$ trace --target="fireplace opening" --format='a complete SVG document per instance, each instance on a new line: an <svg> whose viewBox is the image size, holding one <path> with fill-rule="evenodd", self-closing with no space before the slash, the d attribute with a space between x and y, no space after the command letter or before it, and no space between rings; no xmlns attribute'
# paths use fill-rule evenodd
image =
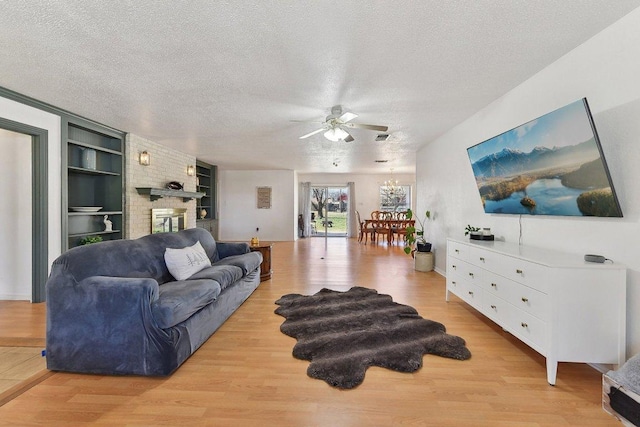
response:
<svg viewBox="0 0 640 427"><path fill-rule="evenodd" d="M152 209L151 212L152 217L151 222L151 234L166 232L177 232L186 228L187 209L157 208L159 209Z"/></svg>

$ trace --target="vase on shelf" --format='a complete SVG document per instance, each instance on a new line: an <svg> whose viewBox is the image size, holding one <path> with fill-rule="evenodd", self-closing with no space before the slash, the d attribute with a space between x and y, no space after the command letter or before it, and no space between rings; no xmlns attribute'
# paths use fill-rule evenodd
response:
<svg viewBox="0 0 640 427"><path fill-rule="evenodd" d="M96 168L96 152L94 149L84 148L82 150L82 161L81 163L83 168L88 169L95 170Z"/></svg>

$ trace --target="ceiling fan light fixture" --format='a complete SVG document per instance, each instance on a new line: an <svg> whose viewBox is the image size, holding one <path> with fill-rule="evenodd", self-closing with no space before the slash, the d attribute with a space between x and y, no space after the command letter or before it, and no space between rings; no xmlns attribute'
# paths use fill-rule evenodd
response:
<svg viewBox="0 0 640 427"><path fill-rule="evenodd" d="M349 136L349 133L342 129L338 127L335 127L328 130L324 133L325 138L326 138L331 141L336 142L342 140L343 140Z"/></svg>

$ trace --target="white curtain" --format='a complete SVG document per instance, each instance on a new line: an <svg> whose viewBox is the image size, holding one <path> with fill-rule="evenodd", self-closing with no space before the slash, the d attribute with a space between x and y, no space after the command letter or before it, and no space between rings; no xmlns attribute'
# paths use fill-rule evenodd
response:
<svg viewBox="0 0 640 427"><path fill-rule="evenodd" d="M355 182L347 182L348 190L348 201L349 205L348 207L349 217L349 221L347 229L347 233L348 237L352 237L357 236L359 224L358 226L357 221L356 215L355 188Z"/></svg>
<svg viewBox="0 0 640 427"><path fill-rule="evenodd" d="M311 215L311 182L302 182L300 191L301 195L300 201L302 205L300 211L303 216L303 237L311 237L311 227L310 223Z"/></svg>

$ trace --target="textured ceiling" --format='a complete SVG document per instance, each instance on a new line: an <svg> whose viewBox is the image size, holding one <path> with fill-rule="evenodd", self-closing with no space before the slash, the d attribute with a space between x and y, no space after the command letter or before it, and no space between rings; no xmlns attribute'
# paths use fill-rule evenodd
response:
<svg viewBox="0 0 640 427"><path fill-rule="evenodd" d="M414 152L637 7L640 0L527 0L427 1L405 0L373 1L298 1L272 0L234 1L92 1L83 0L29 1L8 0L0 2L0 85L91 119L189 153L227 169L293 169L303 172L347 172L358 173L415 172ZM353 122L388 125L391 137L385 142L374 142L377 132L353 129L354 142L329 142L320 133L304 141L297 138L315 129L316 125L291 120L323 120L335 103L359 115ZM387 164L376 164L375 159L388 159Z"/></svg>

